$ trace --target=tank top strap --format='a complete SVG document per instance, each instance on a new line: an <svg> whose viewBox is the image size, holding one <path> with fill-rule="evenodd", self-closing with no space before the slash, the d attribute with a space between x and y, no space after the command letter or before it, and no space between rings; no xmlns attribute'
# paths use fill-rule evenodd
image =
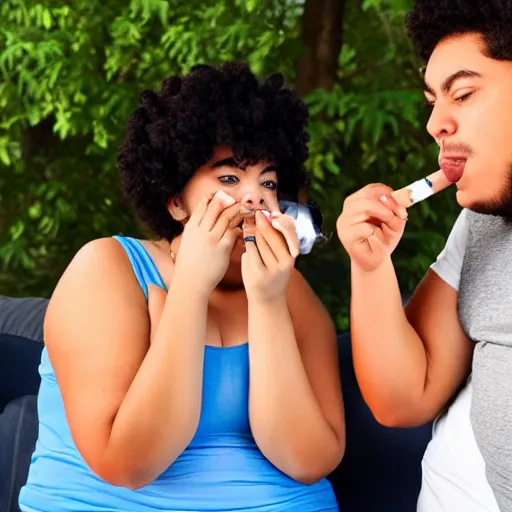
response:
<svg viewBox="0 0 512 512"><path fill-rule="evenodd" d="M115 235L113 238L117 240L123 247L127 254L138 282L142 289L147 301L148 295L148 284L153 284L162 288L166 289L164 282L152 258L142 244L134 238Z"/></svg>

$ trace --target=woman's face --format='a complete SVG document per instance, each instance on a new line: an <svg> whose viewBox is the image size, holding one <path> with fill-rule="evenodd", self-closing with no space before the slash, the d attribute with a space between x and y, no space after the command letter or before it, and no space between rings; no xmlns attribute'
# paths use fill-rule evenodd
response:
<svg viewBox="0 0 512 512"><path fill-rule="evenodd" d="M278 185L276 167L267 162L245 166L236 162L230 147L222 146L216 149L210 161L205 165L197 170L186 186L180 196L180 206L188 218L203 196L213 194L220 189L242 204L240 208L246 211L253 211L259 209L265 209L271 211L278 209L277 189ZM235 246L231 258L232 262L239 262L245 248L243 240L239 238Z"/></svg>

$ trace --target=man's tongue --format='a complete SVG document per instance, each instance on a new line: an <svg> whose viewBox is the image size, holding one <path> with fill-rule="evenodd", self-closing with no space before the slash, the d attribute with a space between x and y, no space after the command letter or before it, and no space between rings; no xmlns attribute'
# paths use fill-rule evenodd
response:
<svg viewBox="0 0 512 512"><path fill-rule="evenodd" d="M454 183L460 180L463 174L466 162L466 159L460 158L442 158L440 162L440 166L447 179L451 182Z"/></svg>

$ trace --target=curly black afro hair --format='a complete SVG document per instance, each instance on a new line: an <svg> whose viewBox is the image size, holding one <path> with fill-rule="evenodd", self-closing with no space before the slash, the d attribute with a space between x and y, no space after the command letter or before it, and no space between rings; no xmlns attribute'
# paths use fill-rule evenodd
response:
<svg viewBox="0 0 512 512"><path fill-rule="evenodd" d="M275 74L260 83L245 63L230 62L216 68L205 65L194 66L185 77L171 76L164 81L160 92L146 90L141 94L140 105L129 118L127 132L118 157L123 192L132 204L139 219L158 236L170 240L182 231L182 225L171 217L167 208L170 198L181 192L195 171L210 160L216 147L220 145L229 145L237 161L252 164L268 161L278 166L279 198L296 199L300 188L307 183L304 164L308 157L307 108L289 89L283 87L284 80L281 74Z"/></svg>
<svg viewBox="0 0 512 512"><path fill-rule="evenodd" d="M486 44L486 55L497 60L512 60L512 0L415 0L414 8L408 13L406 20L407 29L415 44L422 59L427 62L437 44L446 37L474 32L482 35Z"/></svg>

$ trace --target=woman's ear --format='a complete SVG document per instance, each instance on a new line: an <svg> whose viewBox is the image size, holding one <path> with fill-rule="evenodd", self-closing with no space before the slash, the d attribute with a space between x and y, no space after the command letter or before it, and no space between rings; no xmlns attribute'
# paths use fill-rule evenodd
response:
<svg viewBox="0 0 512 512"><path fill-rule="evenodd" d="M186 212L183 207L181 200L177 195L171 198L168 204L168 209L170 213L174 220L181 222L185 220L188 216Z"/></svg>

